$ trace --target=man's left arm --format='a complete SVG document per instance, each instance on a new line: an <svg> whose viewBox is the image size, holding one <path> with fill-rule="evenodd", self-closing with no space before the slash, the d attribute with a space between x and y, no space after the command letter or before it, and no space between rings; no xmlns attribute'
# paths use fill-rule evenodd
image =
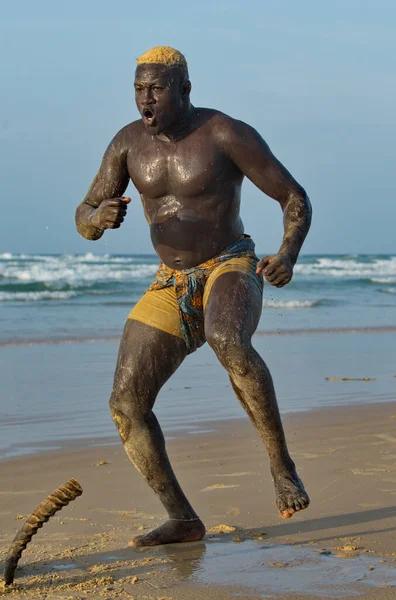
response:
<svg viewBox="0 0 396 600"><path fill-rule="evenodd" d="M257 272L264 274L269 283L277 287L282 287L291 281L293 270L301 248L310 227L312 211L309 199L305 191L272 153L269 147L256 130L242 122L231 119L223 130L222 139L223 147L234 163L262 192L278 201L283 211L284 235L278 253L262 258L257 265Z"/></svg>

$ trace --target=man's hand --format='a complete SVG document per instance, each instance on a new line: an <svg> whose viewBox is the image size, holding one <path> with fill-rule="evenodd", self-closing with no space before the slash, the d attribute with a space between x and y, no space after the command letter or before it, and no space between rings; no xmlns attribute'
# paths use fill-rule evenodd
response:
<svg viewBox="0 0 396 600"><path fill-rule="evenodd" d="M289 256L285 254L275 254L263 258L257 263L256 273L263 273L267 281L272 285L280 288L289 283L293 275L293 265Z"/></svg>
<svg viewBox="0 0 396 600"><path fill-rule="evenodd" d="M124 220L127 210L127 205L132 199L128 197L120 197L116 198L104 199L99 206L91 211L89 219L89 223L96 228L103 231L106 229L114 229L119 228Z"/></svg>

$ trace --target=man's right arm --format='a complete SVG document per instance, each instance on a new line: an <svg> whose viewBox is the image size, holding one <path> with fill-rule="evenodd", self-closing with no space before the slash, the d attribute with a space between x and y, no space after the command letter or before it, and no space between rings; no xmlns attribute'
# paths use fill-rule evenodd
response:
<svg viewBox="0 0 396 600"><path fill-rule="evenodd" d="M129 177L126 164L127 146L125 139L125 127L117 134L109 145L104 155L100 168L91 185L86 196L76 210L76 226L79 233L88 240L96 240L102 237L105 230L119 228L125 216L129 199L121 197L126 189L129 182Z"/></svg>

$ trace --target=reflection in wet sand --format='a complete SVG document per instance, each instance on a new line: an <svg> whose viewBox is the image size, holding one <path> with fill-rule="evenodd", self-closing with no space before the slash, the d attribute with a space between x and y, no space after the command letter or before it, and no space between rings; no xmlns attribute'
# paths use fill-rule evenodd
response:
<svg viewBox="0 0 396 600"><path fill-rule="evenodd" d="M356 551L342 553L305 546L281 545L273 546L250 540L236 544L215 539L204 543L166 547L161 550L170 560L179 577L200 584L209 584L247 588L264 598L271 597L276 594L294 593L333 598L344 598L347 591L349 595L359 595L367 591L367 587L396 586L396 564L394 560Z"/></svg>

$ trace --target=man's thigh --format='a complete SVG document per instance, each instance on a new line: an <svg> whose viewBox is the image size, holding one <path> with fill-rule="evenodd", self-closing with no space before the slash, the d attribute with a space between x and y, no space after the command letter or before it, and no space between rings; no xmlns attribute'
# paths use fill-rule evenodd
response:
<svg viewBox="0 0 396 600"><path fill-rule="evenodd" d="M177 336L133 318L128 318L124 328L120 344L114 381L115 388L128 390L141 397L155 397L162 386L183 361L187 354L187 349L184 340Z"/></svg>
<svg viewBox="0 0 396 600"><path fill-rule="evenodd" d="M262 276L255 273L255 261L248 258L248 262L232 263L232 261L223 264L225 268L215 270L208 279L204 297L205 332L208 342L212 335L223 332L228 335L232 332L250 339L258 325L262 310L263 280Z"/></svg>

